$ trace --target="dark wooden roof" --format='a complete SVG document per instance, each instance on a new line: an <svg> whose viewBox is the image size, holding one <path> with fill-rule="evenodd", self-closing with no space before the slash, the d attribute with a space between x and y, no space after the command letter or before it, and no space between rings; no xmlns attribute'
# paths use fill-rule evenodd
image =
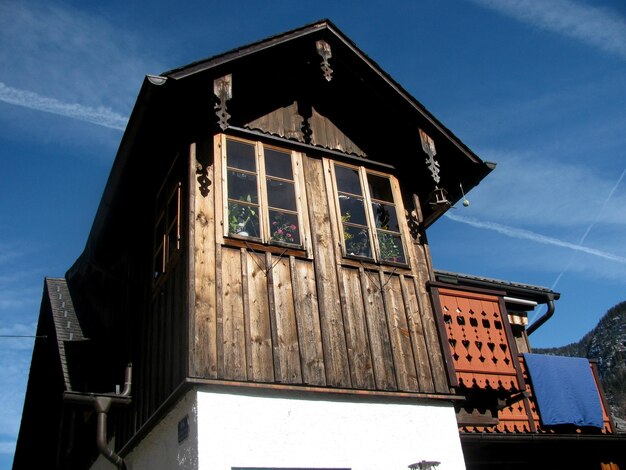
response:
<svg viewBox="0 0 626 470"><path fill-rule="evenodd" d="M233 74L233 96L229 103L229 111L236 126L276 107L276 103L288 104L302 97L304 89L309 94L307 98L315 108L334 123L374 160L392 164L404 178L406 188L413 184L421 198L426 225L432 224L442 213L435 213L425 201L435 185L427 169L418 131L422 129L435 141L441 178L440 187L447 189L449 201L453 204L480 182L496 166L492 163L484 162L416 99L362 51L329 20L323 20L318 22L166 72L161 75L194 90L191 95L197 103L198 96L197 83L205 90L211 89L209 78L213 79L229 73ZM329 44L332 52L329 62L333 71L331 81L324 80L320 68L321 57L316 53L315 42L320 39Z"/></svg>
<svg viewBox="0 0 626 470"><path fill-rule="evenodd" d="M279 108L291 105L295 100L306 101L336 126L371 159L394 166L404 188L416 192L420 197L426 226L432 224L443 213L434 211L426 201L435 184L427 169L418 129L423 130L435 141L441 179L439 186L446 189L450 203L458 201L494 169L495 164L483 161L418 101L365 54L329 20L323 20L312 24L153 76L146 75L121 143L94 222L85 251L89 251L99 238L111 213L119 207L125 210L124 200L131 191L136 191L136 181L129 177L129 167L139 168L133 176L143 171L142 177L145 182L152 165L176 140L218 128L214 109L213 80L229 74L233 77L233 97L228 102L228 112L232 115L230 125L240 127ZM323 40L331 46L332 56L329 61L333 71L331 82L326 81L320 68L321 59L316 50L316 40ZM127 188L119 188L125 179Z"/></svg>

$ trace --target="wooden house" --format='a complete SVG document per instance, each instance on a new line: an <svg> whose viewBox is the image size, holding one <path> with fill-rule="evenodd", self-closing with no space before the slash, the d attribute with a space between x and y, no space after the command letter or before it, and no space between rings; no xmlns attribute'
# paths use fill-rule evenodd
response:
<svg viewBox="0 0 626 470"><path fill-rule="evenodd" d="M63 278L46 278L37 333L48 338L36 342L14 465L14 470L35 468L92 469L283 469L504 468L503 462L536 462L538 451L575 444L561 462L582 451L594 468L619 464L614 449L625 442L613 433L609 416L600 430L543 428L520 354L530 351L524 320L529 309L545 304L551 307L559 295L549 290L433 270L426 234L428 227L496 167L478 157L336 27L325 20L145 79L114 163L84 251Z"/></svg>

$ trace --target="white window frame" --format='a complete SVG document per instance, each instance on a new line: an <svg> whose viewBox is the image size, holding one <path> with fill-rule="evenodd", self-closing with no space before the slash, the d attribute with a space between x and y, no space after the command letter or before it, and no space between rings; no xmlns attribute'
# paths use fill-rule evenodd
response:
<svg viewBox="0 0 626 470"><path fill-rule="evenodd" d="M301 250L310 253L310 239L304 180L302 172L302 154L293 150L256 140L248 139L225 134L221 134L216 137L217 144L216 149L219 156L216 160L220 167L217 174L221 174L222 179L221 190L221 201L219 205L222 229L219 234L224 242L231 240L239 240L254 244L258 244L285 249ZM229 233L228 191L227 140L231 140L254 146L255 151L257 188L259 212L259 220L260 238L233 235ZM300 245L285 243L271 239L269 206L266 181L267 177L265 167L264 152L266 148L291 155L291 159L296 208L296 215L298 222Z"/></svg>
<svg viewBox="0 0 626 470"><path fill-rule="evenodd" d="M404 207L397 179L391 174L371 169L364 166L352 164L325 159L325 163L331 176L332 197L335 216L336 232L340 242L342 257L350 259L356 259L367 262L385 265L391 265L406 268L410 268L410 253L407 241L408 226L404 216ZM341 210L339 202L339 193L335 171L337 165L358 171L365 207L365 212L370 244L372 252L372 257L359 256L347 253ZM376 221L372 208L372 199L367 181L367 173L389 179L393 200L393 204L398 222L400 238L405 262L396 262L382 259L377 232Z"/></svg>

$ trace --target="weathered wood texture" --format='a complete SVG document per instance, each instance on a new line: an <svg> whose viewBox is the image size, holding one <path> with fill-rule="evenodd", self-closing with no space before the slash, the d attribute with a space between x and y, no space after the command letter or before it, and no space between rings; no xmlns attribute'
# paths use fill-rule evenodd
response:
<svg viewBox="0 0 626 470"><path fill-rule="evenodd" d="M310 138L313 145L362 157L366 157L365 153L353 142L330 120L312 108L310 117L306 118L299 114L298 105L294 101L293 105L277 109L248 123L244 127L295 140L305 143L305 137L302 130L305 123L310 127Z"/></svg>
<svg viewBox="0 0 626 470"><path fill-rule="evenodd" d="M309 385L352 389L426 393L448 393L449 389L432 311L424 284L429 274L418 269L427 269L428 263L417 259L425 253L410 247L412 270L402 270L343 264L338 254L339 246L331 226L327 184L321 159L303 158L303 167L307 206L311 231L311 257L255 251L249 246L231 246L217 242L206 224L217 223L217 234L221 229L220 220L213 220L212 208L218 207L211 193L202 197L195 193L195 307L190 366L195 376L240 381Z"/></svg>
<svg viewBox="0 0 626 470"><path fill-rule="evenodd" d="M190 265L190 276L193 281L194 298L193 308L196 315L190 316L189 335L191 339L189 362L189 376L217 378L217 346L215 341L207 341L208 338L215 338L217 329L216 294L216 256L214 190L216 177L214 173L212 141L205 140L191 146L190 165L190 214L193 249Z"/></svg>
<svg viewBox="0 0 626 470"><path fill-rule="evenodd" d="M135 346L137 350L136 359L133 363L133 411L128 416L129 421L124 424L124 432L120 436L131 435L155 413L158 408L187 376L188 343L187 339L185 307L187 296L185 263L179 262L171 266L167 276L154 291L149 310L142 315L138 322L138 340Z"/></svg>

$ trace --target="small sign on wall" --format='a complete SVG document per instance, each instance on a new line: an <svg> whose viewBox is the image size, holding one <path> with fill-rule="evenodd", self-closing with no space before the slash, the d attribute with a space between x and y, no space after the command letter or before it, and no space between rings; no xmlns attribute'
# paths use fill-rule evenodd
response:
<svg viewBox="0 0 626 470"><path fill-rule="evenodd" d="M185 440L188 437L189 433L189 417L190 416L186 415L178 422L178 442L179 444Z"/></svg>

